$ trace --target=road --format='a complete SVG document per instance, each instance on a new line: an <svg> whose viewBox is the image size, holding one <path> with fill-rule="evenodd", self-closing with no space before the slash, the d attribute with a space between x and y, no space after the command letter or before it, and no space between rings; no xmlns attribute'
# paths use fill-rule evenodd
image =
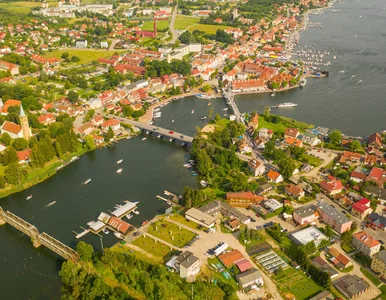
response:
<svg viewBox="0 0 386 300"><path fill-rule="evenodd" d="M171 44L174 44L176 40L178 37L178 33L175 29L175 22L177 14L178 4L177 4L174 9L171 20L170 26L170 30L172 34L172 37Z"/></svg>

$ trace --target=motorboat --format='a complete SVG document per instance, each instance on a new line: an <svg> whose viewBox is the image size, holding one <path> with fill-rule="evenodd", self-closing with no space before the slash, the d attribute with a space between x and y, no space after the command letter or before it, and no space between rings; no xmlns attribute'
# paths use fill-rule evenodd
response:
<svg viewBox="0 0 386 300"><path fill-rule="evenodd" d="M120 239L124 239L124 237L121 233L115 232L114 231L114 236Z"/></svg>
<svg viewBox="0 0 386 300"><path fill-rule="evenodd" d="M87 180L83 182L83 185L86 185L91 182L91 178L87 179Z"/></svg>
<svg viewBox="0 0 386 300"><path fill-rule="evenodd" d="M107 235L108 233L109 235L109 230L105 228L101 231L103 231L103 233Z"/></svg>
<svg viewBox="0 0 386 300"><path fill-rule="evenodd" d="M133 216L134 215L128 214L127 213L126 218L130 220Z"/></svg>
<svg viewBox="0 0 386 300"><path fill-rule="evenodd" d="M174 121L176 120L172 120L172 123L176 122Z"/></svg>
<svg viewBox="0 0 386 300"><path fill-rule="evenodd" d="M121 159L117 161L116 164L121 164L123 161L123 159Z"/></svg>
<svg viewBox="0 0 386 300"><path fill-rule="evenodd" d="M194 110L192 110L191 112L193 115L194 111Z"/></svg>
<svg viewBox="0 0 386 300"><path fill-rule="evenodd" d="M295 107L299 104L291 103L287 102L289 103L281 103L276 105L277 108L284 108Z"/></svg>
<svg viewBox="0 0 386 300"><path fill-rule="evenodd" d="M135 210L134 210L133 213L137 215L141 214L137 211Z"/></svg>
<svg viewBox="0 0 386 300"><path fill-rule="evenodd" d="M25 200L29 200L33 198L32 194L31 194L25 198L27 199Z"/></svg>
<svg viewBox="0 0 386 300"><path fill-rule="evenodd" d="M146 220L142 222L142 226L146 225L148 222L148 220Z"/></svg>
<svg viewBox="0 0 386 300"><path fill-rule="evenodd" d="M206 118L208 117L204 116L200 118L202 119L200 120L203 120L208 119Z"/></svg>
<svg viewBox="0 0 386 300"><path fill-rule="evenodd" d="M299 86L302 88L306 85L307 81L306 79L301 79L299 83Z"/></svg>
<svg viewBox="0 0 386 300"><path fill-rule="evenodd" d="M121 168L117 170L116 173L119 174L121 173L123 169Z"/></svg>
<svg viewBox="0 0 386 300"><path fill-rule="evenodd" d="M148 138L145 137L141 139L143 140L141 141L144 141Z"/></svg>

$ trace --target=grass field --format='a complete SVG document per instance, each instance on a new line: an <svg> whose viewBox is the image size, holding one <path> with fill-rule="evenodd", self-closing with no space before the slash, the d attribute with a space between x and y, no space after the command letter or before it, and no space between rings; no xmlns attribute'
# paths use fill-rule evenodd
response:
<svg viewBox="0 0 386 300"><path fill-rule="evenodd" d="M177 15L175 22L175 29L178 30L184 30L188 27L193 25L199 23L200 19L201 18L196 17L180 15Z"/></svg>
<svg viewBox="0 0 386 300"><path fill-rule="evenodd" d="M195 30L203 31L204 32L210 34L214 34L216 33L218 29L223 30L224 30L231 27L227 26L215 25L201 24L196 24L190 27L189 27L188 31L192 32Z"/></svg>
<svg viewBox="0 0 386 300"><path fill-rule="evenodd" d="M176 225L172 223L165 221L160 220L150 226L149 227L148 232L153 235L175 246L180 247L184 246L194 238L196 234L183 228L180 228Z"/></svg>
<svg viewBox="0 0 386 300"><path fill-rule="evenodd" d="M11 12L21 13L28 14L31 10L31 8L36 7L40 7L40 3L38 2L5 2L1 3L0 4L0 8L3 9L7 10Z"/></svg>
<svg viewBox="0 0 386 300"><path fill-rule="evenodd" d="M138 247L151 254L157 258L162 259L167 256L172 250L167 246L159 242L155 242L152 238L148 237L141 236L133 241L132 244Z"/></svg>
<svg viewBox="0 0 386 300"><path fill-rule="evenodd" d="M64 49L62 50L55 50L51 52L47 52L44 56L50 58L50 57L54 57L61 58L62 53L68 52L70 57L75 56L79 57L80 61L76 64L82 65L80 64L86 64L98 59L99 58L104 58L111 57L114 53L119 51L96 50L92 50Z"/></svg>
<svg viewBox="0 0 386 300"><path fill-rule="evenodd" d="M386 300L386 285L383 285L379 288L382 293L382 294L377 297L378 298L379 296L382 300Z"/></svg>
<svg viewBox="0 0 386 300"><path fill-rule="evenodd" d="M319 286L312 280L307 277L299 271L292 268L288 268L277 275L274 275L273 277L277 283L277 286L281 289L283 293L290 293L294 295L296 299L307 299L323 290L323 288Z"/></svg>
<svg viewBox="0 0 386 300"><path fill-rule="evenodd" d="M299 129L304 131L305 129L314 127L313 125L298 121L288 118L281 116L280 117L280 122L278 123L274 123L268 122L263 118L265 117L259 117L259 124L258 129L265 127L264 128L270 129L276 132L280 132L284 133L284 132L288 127L299 128Z"/></svg>
<svg viewBox="0 0 386 300"><path fill-rule="evenodd" d="M169 21L167 20L163 20L159 21L156 21L157 25L157 29L163 30L164 29L168 28L169 24ZM153 26L154 21L147 21L142 25L142 29L144 30L153 31Z"/></svg>
<svg viewBox="0 0 386 300"><path fill-rule="evenodd" d="M145 261L149 263L161 263L163 262L162 258L157 256L151 257L147 256L145 253L135 250L134 250L129 247L119 244L117 244L110 248L111 250L122 253L126 255L131 255L137 258L137 259Z"/></svg>
<svg viewBox="0 0 386 300"><path fill-rule="evenodd" d="M375 286L379 286L382 282L375 276L372 274L367 270L363 268L360 268L360 271L372 282Z"/></svg>

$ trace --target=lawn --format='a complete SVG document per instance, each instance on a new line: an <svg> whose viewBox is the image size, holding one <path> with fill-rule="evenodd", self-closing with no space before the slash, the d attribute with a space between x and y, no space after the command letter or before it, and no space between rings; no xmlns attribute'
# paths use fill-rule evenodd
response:
<svg viewBox="0 0 386 300"><path fill-rule="evenodd" d="M309 164L315 167L319 166L320 164L321 166L322 160L319 158L311 155L305 154L303 155L303 156L307 162Z"/></svg>
<svg viewBox="0 0 386 300"><path fill-rule="evenodd" d="M148 232L153 235L175 246L180 247L184 246L194 238L196 234L188 230L181 228L174 224L163 220L160 220L149 226Z"/></svg>
<svg viewBox="0 0 386 300"><path fill-rule="evenodd" d="M307 299L316 294L324 290L323 288L316 284L313 280L309 278L299 271L292 268L288 268L277 275L273 275L273 280L274 278L280 290L284 293L290 293L294 295L296 299Z"/></svg>
<svg viewBox="0 0 386 300"><path fill-rule="evenodd" d="M161 21L156 21L157 27L157 29L161 30L165 29L169 27L169 21L167 20L159 20ZM153 26L154 21L147 21L142 25L142 29L144 30L153 31L154 25Z"/></svg>
<svg viewBox="0 0 386 300"><path fill-rule="evenodd" d="M147 261L145 262L152 263L163 263L162 258L154 256L155 257L150 257L148 256L144 253L130 248L121 244L117 244L110 248L110 249L114 251L122 253L125 255L131 255L140 260Z"/></svg>
<svg viewBox="0 0 386 300"><path fill-rule="evenodd" d="M342 242L341 247L345 252L349 254L355 251L355 249L351 246L345 243L343 243Z"/></svg>
<svg viewBox="0 0 386 300"><path fill-rule="evenodd" d="M371 258L370 258L365 255L361 253L357 253L353 255L353 258L359 263L363 266L366 267L370 268L371 264Z"/></svg>
<svg viewBox="0 0 386 300"><path fill-rule="evenodd" d="M201 18L196 17L180 15L177 15L175 22L175 29L178 30L184 30L188 27L193 25L199 23L200 19Z"/></svg>
<svg viewBox="0 0 386 300"><path fill-rule="evenodd" d="M31 11L31 8L36 7L41 7L40 2L5 2L1 3L0 4L0 8L11 12L27 14Z"/></svg>
<svg viewBox="0 0 386 300"><path fill-rule="evenodd" d="M213 193L216 197L217 198L225 199L226 193L226 192L222 190L217 188L212 188L208 187L202 190L205 194L209 195Z"/></svg>
<svg viewBox="0 0 386 300"><path fill-rule="evenodd" d="M186 219L183 215L178 213L174 213L173 215L169 215L169 217L170 219L178 222L184 225L191 227L193 229L198 230L202 230L204 229L199 229L199 225L196 223L192 221Z"/></svg>
<svg viewBox="0 0 386 300"><path fill-rule="evenodd" d="M66 52L68 53L70 57L75 56L79 57L80 61L76 63L80 65L82 64L86 64L96 60L99 58L105 58L110 57L116 52L120 52L118 51L96 50L92 50L84 49L86 50L76 49L65 49L61 50L55 50L51 52L47 52L44 56L50 58L50 57L54 57L61 58L61 55Z"/></svg>
<svg viewBox="0 0 386 300"><path fill-rule="evenodd" d="M151 254L157 258L162 259L167 256L169 255L169 254L172 250L167 246L166 245L156 241L149 237L147 237L141 236L133 241L132 244L138 247Z"/></svg>
<svg viewBox="0 0 386 300"><path fill-rule="evenodd" d="M284 133L287 127L298 128L303 131L308 128L312 128L315 126L303 122L291 119L286 117L280 116L280 121L277 123L272 123L265 120L263 116L259 118L259 125L258 127L259 129L264 127L265 128L273 130L275 132L280 132Z"/></svg>
<svg viewBox="0 0 386 300"><path fill-rule="evenodd" d="M196 24L190 27L189 27L188 31L192 32L195 30L203 31L204 32L210 34L214 34L216 33L218 29L223 30L224 30L231 27L227 26L215 25L201 24Z"/></svg>
<svg viewBox="0 0 386 300"><path fill-rule="evenodd" d="M375 286L379 286L382 282L375 276L372 274L367 270L363 268L360 268L360 271L372 282Z"/></svg>
<svg viewBox="0 0 386 300"><path fill-rule="evenodd" d="M376 298L376 299L381 298L382 300L386 300L386 285L383 285L379 288L382 293L383 294L381 294L377 297Z"/></svg>

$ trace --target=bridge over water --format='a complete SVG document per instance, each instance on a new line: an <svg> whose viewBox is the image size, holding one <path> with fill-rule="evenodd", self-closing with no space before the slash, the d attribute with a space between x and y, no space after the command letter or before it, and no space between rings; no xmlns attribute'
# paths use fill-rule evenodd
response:
<svg viewBox="0 0 386 300"><path fill-rule="evenodd" d="M45 233L39 233L38 229L33 225L19 217L9 211L4 211L0 206L0 225L3 225L7 223L31 238L31 241L34 247L39 247L42 245L46 247L62 257L67 260L70 260L75 262L79 261L79 257L78 253L74 250L53 237Z"/></svg>

